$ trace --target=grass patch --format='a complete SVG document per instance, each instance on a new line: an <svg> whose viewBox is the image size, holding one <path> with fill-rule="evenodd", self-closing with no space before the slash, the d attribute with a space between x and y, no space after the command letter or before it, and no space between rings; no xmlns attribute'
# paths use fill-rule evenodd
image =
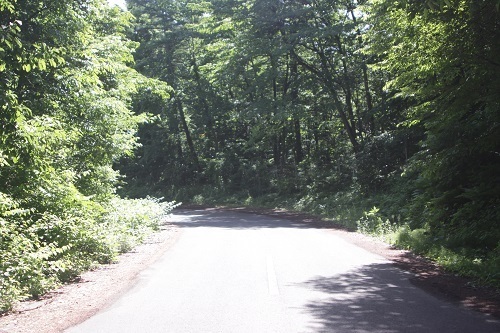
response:
<svg viewBox="0 0 500 333"><path fill-rule="evenodd" d="M479 284L500 288L500 246L490 252L484 253L463 248L452 248L446 247L445 241L432 235L427 229L419 229L411 230L406 226L402 226L396 231L383 237L399 248L407 249L424 256L434 261L448 271L463 276L471 278Z"/></svg>

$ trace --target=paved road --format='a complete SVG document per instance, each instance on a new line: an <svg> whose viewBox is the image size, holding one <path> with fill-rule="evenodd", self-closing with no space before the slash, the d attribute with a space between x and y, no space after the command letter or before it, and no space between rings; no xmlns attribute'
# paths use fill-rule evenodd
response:
<svg viewBox="0 0 500 333"><path fill-rule="evenodd" d="M138 283L110 307L78 326L69 329L67 333L186 332L248 333L281 332L285 333L312 332L500 332L500 323L487 316L442 301L413 286L408 280L409 274L395 268L386 260L351 244L327 231L281 219L242 213L197 210L176 212L172 220L183 229L180 239L158 262L141 274Z"/></svg>

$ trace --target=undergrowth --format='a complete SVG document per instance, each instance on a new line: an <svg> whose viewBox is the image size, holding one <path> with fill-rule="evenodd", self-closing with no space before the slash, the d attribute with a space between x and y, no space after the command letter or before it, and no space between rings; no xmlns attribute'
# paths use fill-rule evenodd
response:
<svg viewBox="0 0 500 333"><path fill-rule="evenodd" d="M173 202L161 202L157 199L126 199L114 198L104 204L98 204L90 201L85 203L89 207L80 207L79 211L67 211L59 216L46 213L35 219L36 215L19 209L19 205L4 194L0 201L2 212L0 220L0 313L11 310L17 301L29 298L35 299L61 284L70 281L85 270L90 269L96 265L115 261L119 253L125 253L144 240L147 235L158 229L164 217L177 205Z"/></svg>

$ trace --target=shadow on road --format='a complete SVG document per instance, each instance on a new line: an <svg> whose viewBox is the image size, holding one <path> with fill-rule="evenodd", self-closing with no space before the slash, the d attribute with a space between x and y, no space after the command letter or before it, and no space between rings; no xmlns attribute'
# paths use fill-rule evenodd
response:
<svg viewBox="0 0 500 333"><path fill-rule="evenodd" d="M323 328L320 332L438 332L442 333L451 332L500 332L500 323L492 319L485 322L485 315L462 309L456 309L457 305L438 301L432 296L411 285L408 281L408 274L394 268L389 262L364 266L343 275L328 277L318 277L297 285L299 287L312 289L326 294L326 296L306 304L304 310L316 317L316 324Z"/></svg>
<svg viewBox="0 0 500 333"><path fill-rule="evenodd" d="M203 209L191 210L175 210L173 217L169 220L169 224L185 228L197 228L201 227L220 228L240 230L245 229L280 228L301 228L299 229L322 228L313 223L307 223L307 221L295 221L284 218L253 214L242 211L238 211L234 212L226 210L222 211L215 209Z"/></svg>
<svg viewBox="0 0 500 333"><path fill-rule="evenodd" d="M417 286L436 296L451 302L466 304L469 308L488 313L500 320L500 313L498 291L485 288L467 288L467 279L443 272L433 263L409 253L382 249L382 255L394 262L390 264L367 266L348 275L320 278L305 283L310 287L330 293L332 297L331 301L315 302L308 305L308 310L315 313L327 332L335 326L344 327L352 331L370 332L374 322L378 330L384 332L426 332L431 327L433 332L468 332L467 330L442 328L434 323L429 323L427 318L421 319L422 312L414 308L407 295ZM176 210L168 223L183 228L222 228L232 230L251 230L281 228L308 229L337 229L349 231L333 223L300 213L266 210L253 211L246 208L183 208ZM393 266L400 268L401 278L410 271L412 284L408 284L408 288L395 288L384 283L384 277ZM337 299L348 288L353 288L364 295L361 297L353 297ZM370 251L374 248L356 237L348 237L349 241ZM387 309L389 302L401 302L402 309L394 314ZM485 332L500 332L499 323ZM440 308L435 310L438 316L443 316L446 311ZM366 321L365 316L373 316L374 320ZM341 235L352 234L348 232Z"/></svg>

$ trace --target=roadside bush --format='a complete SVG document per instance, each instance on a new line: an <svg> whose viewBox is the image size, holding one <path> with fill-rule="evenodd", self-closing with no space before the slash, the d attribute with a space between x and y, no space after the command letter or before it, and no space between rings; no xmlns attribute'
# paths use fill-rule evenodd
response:
<svg viewBox="0 0 500 333"><path fill-rule="evenodd" d="M472 278L479 283L500 288L500 243L493 251L487 252L462 248L448 248L443 238L432 234L428 229L421 228L412 230L407 226L403 226L386 239L399 248L407 249L431 259L446 269L447 271Z"/></svg>
<svg viewBox="0 0 500 333"><path fill-rule="evenodd" d="M158 231L161 222L170 212L174 208L180 204L173 202L160 202L161 199L152 198L138 199L128 199L114 198L110 202L99 226L102 243L107 245L111 249L114 254L127 252L135 246L143 241L145 237L153 231Z"/></svg>
<svg viewBox="0 0 500 333"><path fill-rule="evenodd" d="M162 202L158 199L149 198L143 199L126 199L114 198L105 204L89 203L80 206L79 212L74 210L65 216L58 216L46 213L35 219L36 215L27 210L20 209L18 204L8 196L0 193L0 313L10 310L17 301L28 298L36 298L59 285L72 279L83 271L101 263L108 263L116 260L118 254L128 251L144 240L147 235L158 229L163 219L177 204L170 202ZM85 211L91 207L92 211Z"/></svg>
<svg viewBox="0 0 500 333"><path fill-rule="evenodd" d="M357 230L363 233L368 234L372 234L381 236L389 234L395 231L397 227L390 222L389 219L385 219L381 214L379 214L380 209L374 206L371 210L364 212L363 216L357 222Z"/></svg>

